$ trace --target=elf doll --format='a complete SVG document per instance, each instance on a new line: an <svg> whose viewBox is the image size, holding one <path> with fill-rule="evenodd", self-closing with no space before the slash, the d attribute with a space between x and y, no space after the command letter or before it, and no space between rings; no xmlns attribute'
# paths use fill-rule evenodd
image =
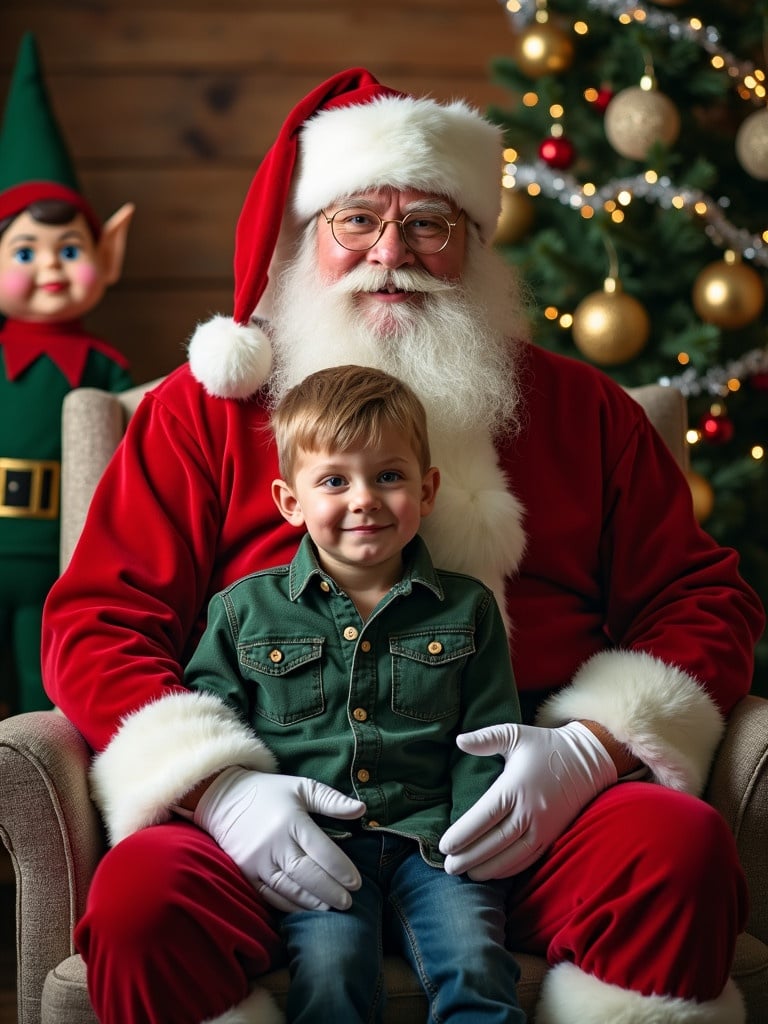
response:
<svg viewBox="0 0 768 1024"><path fill-rule="evenodd" d="M81 193L65 143L54 118L43 81L34 37L28 33L22 40L8 96L0 137L0 654L13 669L17 685L1 694L6 713L50 707L42 687L40 664L40 631L43 602L58 570L61 407L66 393L79 386L93 386L112 391L125 390L132 382L124 356L84 330L80 319L98 304L108 286L119 279L133 205L122 206L103 226Z"/></svg>

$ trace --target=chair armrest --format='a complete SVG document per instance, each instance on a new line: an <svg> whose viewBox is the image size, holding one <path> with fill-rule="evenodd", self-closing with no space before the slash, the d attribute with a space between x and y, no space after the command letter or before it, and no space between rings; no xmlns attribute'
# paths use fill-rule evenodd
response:
<svg viewBox="0 0 768 1024"><path fill-rule="evenodd" d="M768 944L768 814L768 700L751 695L742 699L735 707L728 721L725 736L717 754L705 796L724 816L735 836L741 862L747 877L751 904L748 932Z"/></svg>
<svg viewBox="0 0 768 1024"><path fill-rule="evenodd" d="M40 999L47 971L73 953L72 928L82 914L92 874L106 846L98 815L88 793L87 778L90 750L73 725L56 710L15 715L0 723L0 836L9 853L14 867L17 889L17 918L16 927L19 1024L38 1024L40 1017Z"/></svg>

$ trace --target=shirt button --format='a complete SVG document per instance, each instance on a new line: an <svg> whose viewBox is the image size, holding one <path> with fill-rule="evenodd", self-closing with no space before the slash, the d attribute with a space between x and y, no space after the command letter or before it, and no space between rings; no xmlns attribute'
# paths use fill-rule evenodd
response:
<svg viewBox="0 0 768 1024"><path fill-rule="evenodd" d="M363 652L366 653L370 652L372 646L370 641L366 640L361 643L360 647Z"/></svg>
<svg viewBox="0 0 768 1024"><path fill-rule="evenodd" d="M359 722L364 722L367 720L368 714L366 710L358 707L353 710L352 714L354 719Z"/></svg>
<svg viewBox="0 0 768 1024"><path fill-rule="evenodd" d="M330 584L325 580L320 581L320 589L326 593L330 592Z"/></svg>
<svg viewBox="0 0 768 1024"><path fill-rule="evenodd" d="M435 640L429 643L427 648L429 653L433 655L440 654L443 650L443 646L441 642Z"/></svg>
<svg viewBox="0 0 768 1024"><path fill-rule="evenodd" d="M370 774L368 770L364 769L359 769L356 776L359 782L363 783L367 783L370 779Z"/></svg>
<svg viewBox="0 0 768 1024"><path fill-rule="evenodd" d="M272 662L276 664L282 661L283 655L281 651L277 649L274 649L270 652L269 657Z"/></svg>
<svg viewBox="0 0 768 1024"><path fill-rule="evenodd" d="M358 638L359 632L357 628L353 626L349 626L344 629L343 634L344 638L350 641L356 640Z"/></svg>

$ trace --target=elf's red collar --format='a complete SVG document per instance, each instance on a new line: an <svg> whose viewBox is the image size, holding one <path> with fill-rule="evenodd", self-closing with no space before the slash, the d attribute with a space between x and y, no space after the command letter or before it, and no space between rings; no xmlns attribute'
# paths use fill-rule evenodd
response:
<svg viewBox="0 0 768 1024"><path fill-rule="evenodd" d="M98 338L86 332L79 320L60 323L36 323L7 319L0 330L0 346L4 354L6 376L10 380L16 380L30 365L43 356L47 356L59 369L73 388L81 384L90 350L97 350L127 369L128 361L122 354Z"/></svg>

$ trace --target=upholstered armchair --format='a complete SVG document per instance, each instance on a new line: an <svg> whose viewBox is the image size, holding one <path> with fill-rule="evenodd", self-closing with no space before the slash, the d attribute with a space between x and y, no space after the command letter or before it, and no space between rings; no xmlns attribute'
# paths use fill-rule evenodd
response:
<svg viewBox="0 0 768 1024"><path fill-rule="evenodd" d="M91 753L75 728L59 712L34 712L0 722L0 837L11 855L17 883L18 1022L22 1024L96 1024L86 991L84 964L72 947L72 928L82 912L92 874L106 846L98 815L88 796L86 773ZM745 996L751 1024L768 1022L768 701L752 696L741 701L732 715L708 785L706 798L720 810L735 834L751 892L751 912L747 933L740 936L733 976ZM66 564L79 532L95 485L147 385L121 394L111 394L91 389L75 390L66 398L63 423L62 522L62 565ZM650 385L633 391L681 464L685 465L685 402L677 391ZM386 969L389 994L386 1021L419 1022L425 1018L425 1005L414 977L401 959L390 957ZM547 968L543 959L519 954L523 973L519 999L532 1020L539 987ZM261 980L281 1000L288 986L287 971L281 970Z"/></svg>

